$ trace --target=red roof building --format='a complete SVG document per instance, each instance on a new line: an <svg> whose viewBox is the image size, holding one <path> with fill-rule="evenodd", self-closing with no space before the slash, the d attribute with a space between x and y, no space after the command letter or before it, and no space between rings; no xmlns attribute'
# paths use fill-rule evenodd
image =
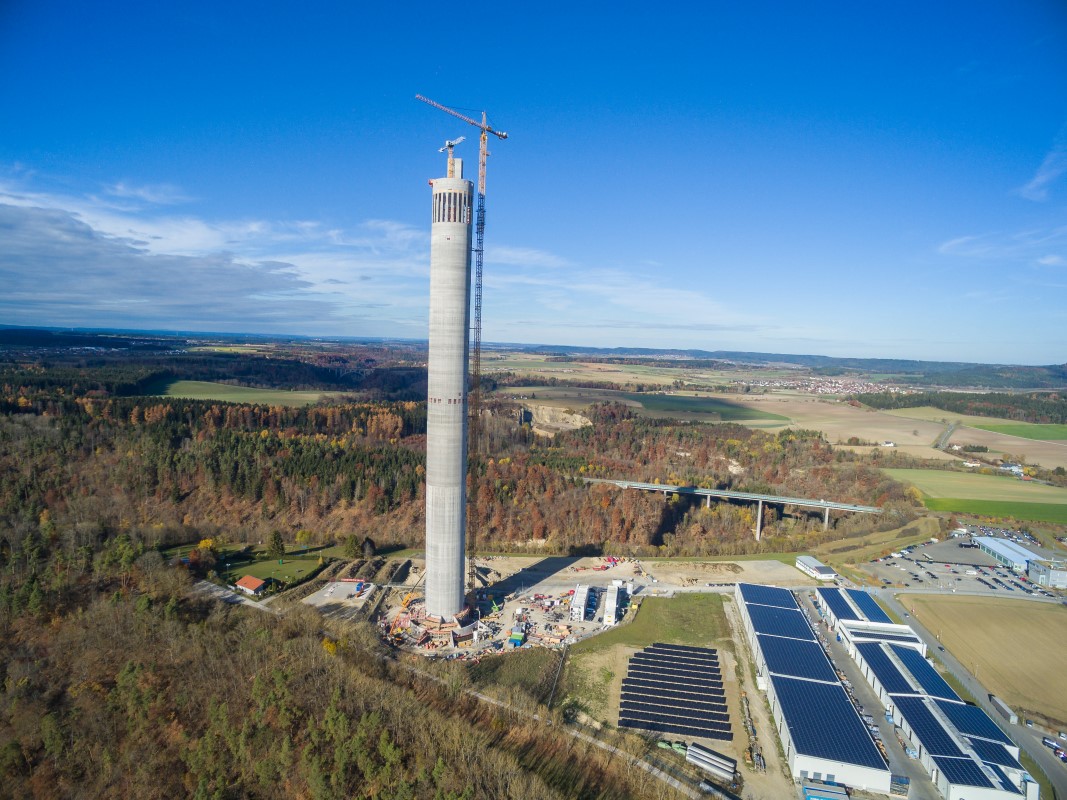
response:
<svg viewBox="0 0 1067 800"><path fill-rule="evenodd" d="M237 588L251 595L257 595L263 591L266 586L266 581L260 579L249 575L245 575L236 582Z"/></svg>

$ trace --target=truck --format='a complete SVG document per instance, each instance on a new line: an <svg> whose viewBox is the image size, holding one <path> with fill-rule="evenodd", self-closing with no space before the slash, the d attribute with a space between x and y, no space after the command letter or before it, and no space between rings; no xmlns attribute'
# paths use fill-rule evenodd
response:
<svg viewBox="0 0 1067 800"><path fill-rule="evenodd" d="M995 695L989 693L989 700L998 713L1003 717L1011 724L1018 724L1018 716L1005 702Z"/></svg>

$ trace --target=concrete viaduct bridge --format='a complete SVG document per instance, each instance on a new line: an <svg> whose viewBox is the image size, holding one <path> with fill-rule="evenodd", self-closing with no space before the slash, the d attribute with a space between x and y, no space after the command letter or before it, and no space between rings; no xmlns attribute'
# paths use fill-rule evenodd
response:
<svg viewBox="0 0 1067 800"><path fill-rule="evenodd" d="M622 480L585 478L585 482L594 483L609 484L624 488L672 494L698 495L706 498L705 503L709 508L712 498L720 499L743 500L757 503L758 509L757 516L756 539L760 540L762 532L762 514L763 504L790 505L806 508L818 508L824 510L824 529L828 527L830 510L835 510L856 513L882 513L882 508L836 502L818 499L797 498L727 490L707 489L690 486L679 486Z"/></svg>

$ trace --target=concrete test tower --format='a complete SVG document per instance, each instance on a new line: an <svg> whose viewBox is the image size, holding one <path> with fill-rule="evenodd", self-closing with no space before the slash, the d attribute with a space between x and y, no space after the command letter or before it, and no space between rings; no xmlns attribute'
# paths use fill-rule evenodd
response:
<svg viewBox="0 0 1067 800"><path fill-rule="evenodd" d="M426 613L433 618L449 619L464 609L464 573L468 415L467 383L470 325L472 182L462 178L462 159L453 159L449 148L449 177L430 180L432 189L426 481Z"/></svg>

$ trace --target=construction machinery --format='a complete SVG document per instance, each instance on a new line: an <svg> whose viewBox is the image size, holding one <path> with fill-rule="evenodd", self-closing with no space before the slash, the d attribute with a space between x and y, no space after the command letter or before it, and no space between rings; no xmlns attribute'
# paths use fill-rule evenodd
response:
<svg viewBox="0 0 1067 800"><path fill-rule="evenodd" d="M496 130L489 124L486 112L481 111L481 122L417 93L416 98L479 129L479 167L477 196L476 219L474 308L471 326L471 373L472 379L468 402L470 414L469 435L469 453L472 461L480 450L481 440L481 361L483 265L484 261L484 239L486 204L486 169L488 155L488 135L491 134L502 140L509 138L506 132ZM473 515L468 515L467 536L468 572L467 586L473 607L477 586L477 570L475 562L475 551L476 533ZM452 147L464 138L447 143L441 151L448 150L448 176L453 177L454 161L452 155Z"/></svg>

